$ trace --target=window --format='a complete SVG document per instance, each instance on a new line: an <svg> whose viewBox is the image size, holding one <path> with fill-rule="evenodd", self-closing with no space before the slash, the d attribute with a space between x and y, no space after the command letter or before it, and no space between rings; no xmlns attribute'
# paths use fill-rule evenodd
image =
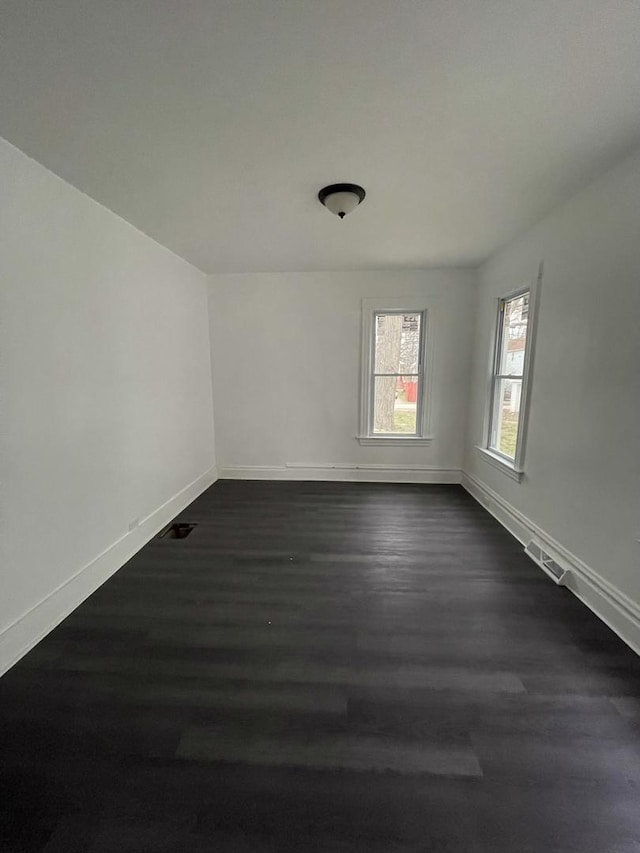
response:
<svg viewBox="0 0 640 853"><path fill-rule="evenodd" d="M410 306L383 310L365 305L363 316L363 375L361 441L365 443L378 443L407 440L428 440L425 434L426 390L425 374L426 310L410 310Z"/></svg>
<svg viewBox="0 0 640 853"><path fill-rule="evenodd" d="M531 293L528 289L499 300L494 361L491 388L488 437L488 449L502 458L518 469L521 461L524 414L524 395L528 363L530 304Z"/></svg>

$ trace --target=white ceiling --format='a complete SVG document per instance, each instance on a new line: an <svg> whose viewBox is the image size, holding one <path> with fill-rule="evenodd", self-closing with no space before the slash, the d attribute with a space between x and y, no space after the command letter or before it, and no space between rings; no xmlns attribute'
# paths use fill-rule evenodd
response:
<svg viewBox="0 0 640 853"><path fill-rule="evenodd" d="M0 0L0 133L20 149L207 272L414 267L475 264L640 143L640 3L635 0ZM369 193L362 206L342 222L322 208L315 197L322 185L340 181L361 183Z"/></svg>

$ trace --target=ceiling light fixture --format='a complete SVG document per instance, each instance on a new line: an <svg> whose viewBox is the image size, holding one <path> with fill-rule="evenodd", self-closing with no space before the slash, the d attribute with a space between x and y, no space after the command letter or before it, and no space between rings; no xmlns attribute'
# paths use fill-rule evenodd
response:
<svg viewBox="0 0 640 853"><path fill-rule="evenodd" d="M366 194L364 189L358 185L347 183L341 183L324 187L318 194L319 201L329 210L338 216L342 219L362 202Z"/></svg>

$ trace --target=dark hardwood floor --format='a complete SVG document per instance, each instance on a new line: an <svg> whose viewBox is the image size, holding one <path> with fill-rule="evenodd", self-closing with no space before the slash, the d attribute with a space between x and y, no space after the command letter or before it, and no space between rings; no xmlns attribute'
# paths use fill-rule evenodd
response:
<svg viewBox="0 0 640 853"><path fill-rule="evenodd" d="M198 525L188 539L154 539L0 681L0 850L44 853L173 851L231 853L419 853L451 851L466 853L637 853L640 849L640 660L568 591L554 586L523 553L521 546L458 486L435 486L219 481L179 516Z"/></svg>

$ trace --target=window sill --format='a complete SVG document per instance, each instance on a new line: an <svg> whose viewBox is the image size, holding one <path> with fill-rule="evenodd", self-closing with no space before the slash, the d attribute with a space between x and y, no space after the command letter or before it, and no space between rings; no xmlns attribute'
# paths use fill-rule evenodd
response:
<svg viewBox="0 0 640 853"><path fill-rule="evenodd" d="M476 449L481 455L484 460L511 478L518 482L522 480L524 472L515 468L515 465L486 448L476 445Z"/></svg>
<svg viewBox="0 0 640 853"><path fill-rule="evenodd" d="M391 435L382 435L378 436L355 436L360 445L376 445L381 446L385 445L426 446L430 445L433 440L433 436L413 436Z"/></svg>

